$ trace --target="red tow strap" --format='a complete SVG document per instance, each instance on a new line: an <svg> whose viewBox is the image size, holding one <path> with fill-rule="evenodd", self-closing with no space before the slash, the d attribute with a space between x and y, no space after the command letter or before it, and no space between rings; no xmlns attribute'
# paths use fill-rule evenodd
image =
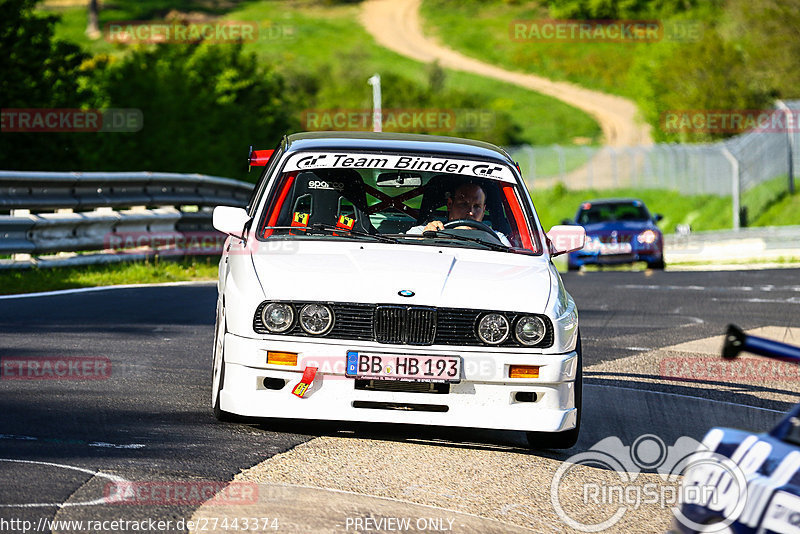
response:
<svg viewBox="0 0 800 534"><path fill-rule="evenodd" d="M293 388L292 393L293 394L300 398L303 398L313 381L315 377L318 367L306 367L303 374L301 381Z"/></svg>

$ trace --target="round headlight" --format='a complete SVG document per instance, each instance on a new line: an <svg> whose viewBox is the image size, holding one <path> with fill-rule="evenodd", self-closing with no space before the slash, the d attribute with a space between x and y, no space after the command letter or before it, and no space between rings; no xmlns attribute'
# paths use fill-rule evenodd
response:
<svg viewBox="0 0 800 534"><path fill-rule="evenodd" d="M262 320L266 328L273 333L281 333L287 331L292 325L294 321L294 310L289 304L281 303L269 303L262 311Z"/></svg>
<svg viewBox="0 0 800 534"><path fill-rule="evenodd" d="M638 235L637 238L638 242L644 244L652 244L656 241L657 237L656 233L652 230L648 229Z"/></svg>
<svg viewBox="0 0 800 534"><path fill-rule="evenodd" d="M318 304L307 304L301 309L299 317L301 328L309 334L318 335L323 334L329 330L333 323L333 312L326 306Z"/></svg>
<svg viewBox="0 0 800 534"><path fill-rule="evenodd" d="M502 314L496 313L489 313L482 318L478 324L477 333L480 340L486 343L495 345L501 343L507 339L510 330L508 320Z"/></svg>
<svg viewBox="0 0 800 534"><path fill-rule="evenodd" d="M518 341L525 345L535 345L543 340L547 331L545 323L540 317L534 316L522 316L517 322L515 328L515 336Z"/></svg>

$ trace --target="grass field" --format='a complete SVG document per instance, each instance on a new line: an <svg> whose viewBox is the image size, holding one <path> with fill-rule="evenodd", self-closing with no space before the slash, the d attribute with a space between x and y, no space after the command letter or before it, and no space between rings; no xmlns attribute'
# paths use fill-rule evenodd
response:
<svg viewBox="0 0 800 534"><path fill-rule="evenodd" d="M689 224L693 231L725 230L732 228L732 200L730 196L724 197L709 195L683 195L674 191L655 189L640 189L588 190L572 191L559 186L548 189L533 190L532 197L545 230L567 218L572 218L583 201L599 198L630 197L643 200L651 213L659 213L664 217L658 226L666 233L673 233L677 224ZM800 224L800 193L789 195L779 191L785 191L786 178L781 177L760 185L744 193L740 204L748 208L749 226L776 226Z"/></svg>
<svg viewBox="0 0 800 534"><path fill-rule="evenodd" d="M546 7L539 5L545 3L520 3L501 0L468 1L459 3L443 0L424 0L421 11L426 33L437 37L449 46L486 62L513 70L538 74L556 80L570 81L586 87L624 96L633 97L627 81L638 47L650 46L646 43L580 41L532 40L514 32L513 21L539 21L550 18Z"/></svg>
<svg viewBox="0 0 800 534"><path fill-rule="evenodd" d="M179 261L163 261L153 260L145 262L124 263L56 268L0 270L0 294L14 294L111 285L210 280L217 280L219 257L198 257Z"/></svg>
<svg viewBox="0 0 800 534"><path fill-rule="evenodd" d="M374 73L392 73L422 84L428 81L428 66L401 56L378 46L358 22L359 4L327 5L316 1L278 1L216 2L211 5L230 7L220 16L227 21L257 21L261 30L258 41L246 44L245 49L255 53L274 65L289 78L315 73L323 80L328 77L335 89L336 73L348 70L363 73L365 90L360 95L342 94L335 107L371 109L371 90L366 79ZM520 129L522 139L531 144L571 144L576 137L595 144L602 138L599 126L590 116L555 99L508 84L456 71L446 71L444 87L461 89L486 97L491 110L507 112ZM80 44L91 53L124 54L125 46L108 42L104 39L90 40L85 34L86 12L84 7L48 7L63 17L57 28L57 37ZM140 20L162 20L169 10L164 6L176 3L163 0L148 0L141 2L126 0L100 12L100 27L111 21ZM178 3L184 12L196 12L209 2L184 0ZM221 13L220 9L206 10L203 17Z"/></svg>

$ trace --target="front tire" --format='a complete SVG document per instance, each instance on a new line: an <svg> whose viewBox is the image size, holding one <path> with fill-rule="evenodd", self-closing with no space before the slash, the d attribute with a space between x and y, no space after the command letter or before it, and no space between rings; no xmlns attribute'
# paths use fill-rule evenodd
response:
<svg viewBox="0 0 800 534"><path fill-rule="evenodd" d="M654 262L648 262L647 267L649 268L647 269L660 270L664 270L665 268L665 263L663 259L663 258L659 260Z"/></svg>
<svg viewBox="0 0 800 534"><path fill-rule="evenodd" d="M532 431L526 433L529 446L532 449L568 449L573 447L577 443L580 431L582 407L582 388L583 384L582 363L582 345L579 331L576 345L577 361L577 368L575 382L575 406L577 410L576 426L572 429L559 432L544 432Z"/></svg>
<svg viewBox="0 0 800 534"><path fill-rule="evenodd" d="M212 376L212 411L215 418L220 421L225 422L230 422L235 420L235 416L228 412L223 411L220 406L220 398L224 383L225 366L224 361L224 336L226 332L226 327L224 303L218 302L217 309L215 326L214 349Z"/></svg>

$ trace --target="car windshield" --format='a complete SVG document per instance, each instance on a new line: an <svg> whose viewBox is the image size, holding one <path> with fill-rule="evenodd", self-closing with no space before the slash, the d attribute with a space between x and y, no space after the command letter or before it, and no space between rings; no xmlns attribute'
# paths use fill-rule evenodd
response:
<svg viewBox="0 0 800 534"><path fill-rule="evenodd" d="M604 222L625 221L646 221L650 219L650 215L642 202L638 201L628 202L611 203L607 202L601 203L584 203L580 208L577 219L578 223L584 225Z"/></svg>
<svg viewBox="0 0 800 534"><path fill-rule="evenodd" d="M510 168L493 163L432 156L407 156L372 154L296 153L289 157L273 186L258 227L258 238L325 239L369 239L409 244L442 245L499 250L539 252L538 241L531 229L535 224L526 214L522 194ZM426 224L438 219L447 227L433 234L423 231ZM464 223L447 225L455 219L470 219Z"/></svg>

